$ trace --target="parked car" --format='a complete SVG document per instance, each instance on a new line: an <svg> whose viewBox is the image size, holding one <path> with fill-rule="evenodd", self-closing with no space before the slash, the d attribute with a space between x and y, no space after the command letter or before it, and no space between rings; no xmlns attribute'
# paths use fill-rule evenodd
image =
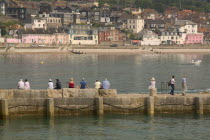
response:
<svg viewBox="0 0 210 140"><path fill-rule="evenodd" d="M46 45L37 45L40 47L46 47Z"/></svg>
<svg viewBox="0 0 210 140"><path fill-rule="evenodd" d="M115 44L112 44L111 47L117 47L119 45Z"/></svg>

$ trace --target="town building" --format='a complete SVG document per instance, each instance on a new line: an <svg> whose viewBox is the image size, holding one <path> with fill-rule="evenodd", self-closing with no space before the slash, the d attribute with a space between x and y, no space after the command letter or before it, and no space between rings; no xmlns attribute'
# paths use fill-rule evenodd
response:
<svg viewBox="0 0 210 140"><path fill-rule="evenodd" d="M20 32L22 43L31 44L68 44L68 36L66 32L63 28L54 28L42 29L38 28L40 29L26 29L20 30Z"/></svg>
<svg viewBox="0 0 210 140"><path fill-rule="evenodd" d="M157 34L149 30L146 29L142 30L142 31L138 33L138 38L140 38L141 42L140 41L141 45L160 45L161 43L161 42Z"/></svg>
<svg viewBox="0 0 210 140"><path fill-rule="evenodd" d="M109 10L103 10L101 11L100 22L105 23L110 23L111 11Z"/></svg>
<svg viewBox="0 0 210 140"><path fill-rule="evenodd" d="M204 37L203 33L198 33L196 34L185 34L185 40L184 44L203 44Z"/></svg>
<svg viewBox="0 0 210 140"><path fill-rule="evenodd" d="M26 18L27 14L27 8L23 7L19 5L15 1L11 0L3 0L1 1L0 2L0 13L3 15L10 16L14 18L17 18L23 20Z"/></svg>
<svg viewBox="0 0 210 140"><path fill-rule="evenodd" d="M80 13L74 12L70 13L60 12L54 11L50 13L50 17L62 18L61 19L62 24L66 25L73 24L80 24L81 23L80 20Z"/></svg>
<svg viewBox="0 0 210 140"><path fill-rule="evenodd" d="M113 27L102 27L104 28L99 28L98 37L98 43L100 44L104 44L102 43L107 44L117 43L120 44L118 43L122 44L124 43L126 39L126 35Z"/></svg>
<svg viewBox="0 0 210 140"><path fill-rule="evenodd" d="M176 20L174 24L175 27L178 28L179 32L182 33L186 33L189 34L187 33L193 34L197 33L198 28L197 24L191 21L187 20Z"/></svg>
<svg viewBox="0 0 210 140"><path fill-rule="evenodd" d="M40 18L36 18L32 19L32 28L46 28L47 26L47 24L46 19Z"/></svg>
<svg viewBox="0 0 210 140"><path fill-rule="evenodd" d="M177 20L174 25L178 30L179 34L181 35L183 40L184 40L184 44L203 44L204 37L203 33L198 33L198 28L197 24L191 21L187 20Z"/></svg>
<svg viewBox="0 0 210 140"><path fill-rule="evenodd" d="M175 44L179 45L184 44L184 39L179 33L176 29L172 29L174 30L169 30L161 32L160 38L161 42L161 44L166 45L177 45Z"/></svg>
<svg viewBox="0 0 210 140"><path fill-rule="evenodd" d="M135 33L139 33L140 31L144 29L144 18L143 20L140 16L132 15L123 14L120 19L120 20L122 23L121 29L126 29L131 31Z"/></svg>
<svg viewBox="0 0 210 140"><path fill-rule="evenodd" d="M164 20L160 20L156 19L158 20L146 20L145 28L149 30L156 31L163 31L165 28L165 21Z"/></svg>
<svg viewBox="0 0 210 140"><path fill-rule="evenodd" d="M98 30L94 28L90 25L71 25L68 31L69 39L69 43L72 44L82 44L93 45L98 44Z"/></svg>
<svg viewBox="0 0 210 140"><path fill-rule="evenodd" d="M7 5L8 4L5 0L1 0L3 1L0 1L0 14L2 15L6 15L6 11Z"/></svg>
<svg viewBox="0 0 210 140"><path fill-rule="evenodd" d="M52 8L50 3L44 2L40 2L39 5L39 14L47 13L48 15L51 11L52 13Z"/></svg>
<svg viewBox="0 0 210 140"><path fill-rule="evenodd" d="M48 28L50 28L53 27L51 28L56 27L61 27L62 25L61 18L51 17L47 17L46 19L45 17L46 23Z"/></svg>

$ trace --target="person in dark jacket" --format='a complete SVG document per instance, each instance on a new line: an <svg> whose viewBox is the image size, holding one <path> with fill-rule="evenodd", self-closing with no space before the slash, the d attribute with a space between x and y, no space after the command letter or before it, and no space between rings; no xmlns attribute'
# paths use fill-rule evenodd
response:
<svg viewBox="0 0 210 140"><path fill-rule="evenodd" d="M56 78L56 85L55 89L61 89L61 83L58 78L57 80Z"/></svg>

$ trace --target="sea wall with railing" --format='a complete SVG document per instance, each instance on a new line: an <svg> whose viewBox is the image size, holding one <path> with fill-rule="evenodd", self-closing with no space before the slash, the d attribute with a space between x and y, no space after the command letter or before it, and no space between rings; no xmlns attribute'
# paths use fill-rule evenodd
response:
<svg viewBox="0 0 210 140"><path fill-rule="evenodd" d="M142 114L146 113L151 115L161 113L194 113L201 114L210 112L210 94L189 94L182 96L179 94L173 96L168 94L157 94L156 89L150 89L150 94L117 94L117 89L111 89L107 90L103 89L98 90L96 89L76 89L65 88L60 90L26 90L10 89L0 90L0 114L1 118L6 118L18 115L27 115L27 114L52 116L57 115L87 114L95 114L102 115L106 113L135 113Z"/></svg>

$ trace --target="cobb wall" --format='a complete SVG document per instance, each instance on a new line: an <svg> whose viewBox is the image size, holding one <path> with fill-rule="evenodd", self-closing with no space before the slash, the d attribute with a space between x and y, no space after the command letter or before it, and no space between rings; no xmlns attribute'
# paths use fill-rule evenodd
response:
<svg viewBox="0 0 210 140"><path fill-rule="evenodd" d="M19 115L32 114L47 115L51 116L59 114L92 114L96 113L100 115L107 113L137 113L141 114L146 113L150 114L159 113L194 113L201 114L205 113L210 112L210 94L192 94L185 96L177 96L163 95L163 94L150 96L149 94L117 94L117 91L114 89L107 90L85 89L71 89L65 88L61 90L18 90L14 89L8 90L0 90L0 114L2 118L6 118L10 116Z"/></svg>

